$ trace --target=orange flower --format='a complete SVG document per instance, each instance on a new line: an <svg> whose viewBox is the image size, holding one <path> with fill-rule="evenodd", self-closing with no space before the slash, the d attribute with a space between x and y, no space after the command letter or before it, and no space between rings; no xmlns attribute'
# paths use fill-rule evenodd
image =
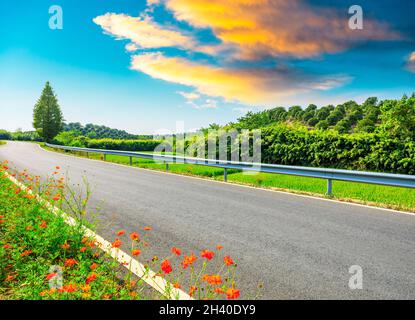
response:
<svg viewBox="0 0 415 320"><path fill-rule="evenodd" d="M161 268L164 273L168 274L172 272L172 268L169 260L164 260L161 264Z"/></svg>
<svg viewBox="0 0 415 320"><path fill-rule="evenodd" d="M234 262L230 256L225 256L224 259L224 263L228 266L230 266L234 264Z"/></svg>
<svg viewBox="0 0 415 320"><path fill-rule="evenodd" d="M175 247L174 246L171 250L172 253L178 256L182 255L181 254L181 250Z"/></svg>
<svg viewBox="0 0 415 320"><path fill-rule="evenodd" d="M56 168L55 166L56 170L60 170L60 166L56 166Z"/></svg>
<svg viewBox="0 0 415 320"><path fill-rule="evenodd" d="M214 252L207 250L205 250L201 252L201 257L205 258L209 260L211 260L214 256Z"/></svg>
<svg viewBox="0 0 415 320"><path fill-rule="evenodd" d="M6 244L2 247L5 249L11 249L12 247L10 245Z"/></svg>
<svg viewBox="0 0 415 320"><path fill-rule="evenodd" d="M112 244L112 248L117 248L121 247L122 243L119 239L116 239Z"/></svg>
<svg viewBox="0 0 415 320"><path fill-rule="evenodd" d="M133 249L135 250L132 250L132 254L133 256L137 256L141 254L141 250L137 249Z"/></svg>
<svg viewBox="0 0 415 320"><path fill-rule="evenodd" d="M46 221L42 221L40 225L38 226L41 228L47 228L47 224Z"/></svg>
<svg viewBox="0 0 415 320"><path fill-rule="evenodd" d="M70 245L66 242L61 246L62 248L62 249L66 250L70 248Z"/></svg>
<svg viewBox="0 0 415 320"><path fill-rule="evenodd" d="M69 267L74 265L78 263L75 259L71 258L69 258L65 260L65 266Z"/></svg>
<svg viewBox="0 0 415 320"><path fill-rule="evenodd" d="M117 232L117 236L121 236L125 234L125 231L123 230L121 230Z"/></svg>
<svg viewBox="0 0 415 320"><path fill-rule="evenodd" d="M19 255L22 257L23 257L32 253L34 251L30 250L25 250L24 252Z"/></svg>
<svg viewBox="0 0 415 320"><path fill-rule="evenodd" d="M139 239L139 234L138 234L135 232L134 232L130 234L130 238L134 241L140 240Z"/></svg>
<svg viewBox="0 0 415 320"><path fill-rule="evenodd" d="M174 288L179 289L181 288L181 286L177 281L173 286Z"/></svg>
<svg viewBox="0 0 415 320"><path fill-rule="evenodd" d="M86 279L86 283L87 285L96 280L97 276L95 273L93 273Z"/></svg>
<svg viewBox="0 0 415 320"><path fill-rule="evenodd" d="M87 248L86 247L82 247L81 249L80 247L80 252L85 252Z"/></svg>
<svg viewBox="0 0 415 320"><path fill-rule="evenodd" d="M212 285L218 285L222 283L221 276L219 275L204 275L202 280Z"/></svg>
<svg viewBox="0 0 415 320"><path fill-rule="evenodd" d="M142 229L145 231L150 231L153 229L151 227L147 226Z"/></svg>
<svg viewBox="0 0 415 320"><path fill-rule="evenodd" d="M189 256L185 256L181 264L182 264L183 268L185 269L192 264L197 260L197 258L193 253Z"/></svg>
<svg viewBox="0 0 415 320"><path fill-rule="evenodd" d="M234 288L230 288L226 291L227 299L237 299L240 295L240 291Z"/></svg>
<svg viewBox="0 0 415 320"><path fill-rule="evenodd" d="M218 245L217 244L216 249L219 250L223 249L223 246L222 245Z"/></svg>
<svg viewBox="0 0 415 320"><path fill-rule="evenodd" d="M61 198L60 194L58 194L54 196L53 199L55 201L59 201Z"/></svg>
<svg viewBox="0 0 415 320"><path fill-rule="evenodd" d="M219 287L220 288L215 288L214 293L220 294L224 294L225 293L223 289Z"/></svg>
<svg viewBox="0 0 415 320"><path fill-rule="evenodd" d="M16 278L12 275L8 275L5 280L8 282L13 280Z"/></svg>
<svg viewBox="0 0 415 320"><path fill-rule="evenodd" d="M80 289L84 292L89 292L91 289L90 285L84 285L79 287L81 288Z"/></svg>
<svg viewBox="0 0 415 320"><path fill-rule="evenodd" d="M95 263L93 263L90 267L91 270L94 270L99 266Z"/></svg>
<svg viewBox="0 0 415 320"><path fill-rule="evenodd" d="M95 241L91 241L84 244L88 247L93 247L95 243Z"/></svg>
<svg viewBox="0 0 415 320"><path fill-rule="evenodd" d="M76 285L72 284L68 284L70 285L63 286L60 290L59 288L59 292L66 292L70 293L76 291L77 289Z"/></svg>
<svg viewBox="0 0 415 320"><path fill-rule="evenodd" d="M32 226L30 225L25 228L28 232L29 231L32 230Z"/></svg>
<svg viewBox="0 0 415 320"><path fill-rule="evenodd" d="M46 280L48 281L52 279L58 275L57 273L51 273L46 276Z"/></svg>
<svg viewBox="0 0 415 320"><path fill-rule="evenodd" d="M193 286L191 286L189 290L189 296L192 297L194 293L197 289L197 287Z"/></svg>

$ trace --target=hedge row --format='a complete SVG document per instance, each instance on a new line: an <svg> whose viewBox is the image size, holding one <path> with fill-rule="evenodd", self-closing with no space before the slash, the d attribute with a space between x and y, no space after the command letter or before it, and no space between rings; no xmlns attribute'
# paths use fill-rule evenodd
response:
<svg viewBox="0 0 415 320"><path fill-rule="evenodd" d="M265 163L322 167L362 170L408 174L415 174L415 141L411 140L404 141L387 137L377 134L364 133L360 134L341 134L331 131L309 131L305 129L291 128L284 126L262 128L262 158Z"/></svg>
<svg viewBox="0 0 415 320"><path fill-rule="evenodd" d="M152 140L126 140L104 139L92 139L85 141L86 147L91 148L103 149L112 150L135 151L154 151L156 147L162 143L162 141Z"/></svg>

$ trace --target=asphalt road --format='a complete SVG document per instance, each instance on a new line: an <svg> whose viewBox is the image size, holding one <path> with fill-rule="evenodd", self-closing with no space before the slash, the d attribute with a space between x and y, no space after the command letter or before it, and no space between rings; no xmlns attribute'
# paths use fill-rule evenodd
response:
<svg viewBox="0 0 415 320"><path fill-rule="evenodd" d="M173 245L186 251L198 252L206 248L213 248L219 243L238 263L238 281L243 297L252 298L256 293L258 284L263 283L260 296L265 299L415 299L415 216L372 208L316 199L164 173L122 166L49 152L34 144L11 142L4 146L0 146L0 159L6 159L19 169L27 169L34 175L45 175L52 172L55 165L60 165L68 174L73 183L79 183L85 174L93 189L92 204L101 204L100 215L100 233L111 240L116 230L123 228L129 231L138 230L147 225L154 227L150 237L152 254L165 255ZM349 268L353 265L361 266L363 273L363 289L350 290L349 285Z"/></svg>

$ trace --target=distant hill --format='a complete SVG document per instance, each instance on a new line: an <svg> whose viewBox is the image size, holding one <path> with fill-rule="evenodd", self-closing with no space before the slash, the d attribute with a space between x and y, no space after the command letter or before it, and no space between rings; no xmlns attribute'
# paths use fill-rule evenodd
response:
<svg viewBox="0 0 415 320"><path fill-rule="evenodd" d="M74 123L68 123L64 125L64 131L68 132L69 131L76 131L81 135L93 139L101 139L105 138L116 139L136 139L145 140L154 138L150 135L137 135L131 134L123 130L115 129L102 125L89 124L83 125L78 122Z"/></svg>

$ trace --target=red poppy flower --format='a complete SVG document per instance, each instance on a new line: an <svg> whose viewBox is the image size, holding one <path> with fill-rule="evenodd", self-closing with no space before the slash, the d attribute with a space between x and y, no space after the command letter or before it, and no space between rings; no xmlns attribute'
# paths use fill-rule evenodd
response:
<svg viewBox="0 0 415 320"><path fill-rule="evenodd" d="M112 248L117 248L121 247L122 243L119 239L116 239L112 244Z"/></svg>
<svg viewBox="0 0 415 320"><path fill-rule="evenodd" d="M5 280L8 282L13 280L16 278L12 275L8 275Z"/></svg>
<svg viewBox="0 0 415 320"><path fill-rule="evenodd" d="M25 250L24 252L19 255L22 257L23 257L32 253L32 250Z"/></svg>
<svg viewBox="0 0 415 320"><path fill-rule="evenodd" d="M76 285L71 284L63 286L60 290L59 288L59 292L66 292L70 293L76 291L77 289Z"/></svg>
<svg viewBox="0 0 415 320"><path fill-rule="evenodd" d="M121 236L125 234L125 231L123 230L121 230L117 232L117 236Z"/></svg>
<svg viewBox="0 0 415 320"><path fill-rule="evenodd" d="M69 258L65 260L65 266L69 267L74 265L78 263L75 259L71 258Z"/></svg>
<svg viewBox="0 0 415 320"><path fill-rule="evenodd" d="M151 227L147 226L142 229L145 231L150 231L153 229Z"/></svg>
<svg viewBox="0 0 415 320"><path fill-rule="evenodd" d="M135 241L139 240L139 234L138 234L135 232L131 233L130 236L131 240Z"/></svg>
<svg viewBox="0 0 415 320"><path fill-rule="evenodd" d="M222 283L222 280L220 275L204 275L203 280L208 283L212 285L218 285Z"/></svg>
<svg viewBox="0 0 415 320"><path fill-rule="evenodd" d="M164 260L161 264L161 268L164 273L168 274L172 272L172 268L169 260Z"/></svg>
<svg viewBox="0 0 415 320"><path fill-rule="evenodd" d="M171 250L172 253L178 256L182 255L181 254L181 250L175 247L174 246Z"/></svg>
<svg viewBox="0 0 415 320"><path fill-rule="evenodd" d="M80 252L85 252L87 248L86 247L82 247L81 249L80 247Z"/></svg>
<svg viewBox="0 0 415 320"><path fill-rule="evenodd" d="M96 280L97 276L94 272L93 274L92 274L89 276L88 277L86 280L86 284L88 284Z"/></svg>
<svg viewBox="0 0 415 320"><path fill-rule="evenodd" d="M197 287L193 286L191 286L189 290L189 296L192 297L194 293L197 289Z"/></svg>
<svg viewBox="0 0 415 320"><path fill-rule="evenodd" d="M40 225L38 226L41 228L47 228L47 224L46 221L42 221Z"/></svg>
<svg viewBox="0 0 415 320"><path fill-rule="evenodd" d="M228 266L230 266L234 264L234 262L230 256L225 256L224 259L224 263Z"/></svg>
<svg viewBox="0 0 415 320"><path fill-rule="evenodd" d="M137 249L133 249L135 250L132 250L132 254L133 256L137 256L141 254L141 250Z"/></svg>
<svg viewBox="0 0 415 320"><path fill-rule="evenodd" d="M94 270L99 266L95 263L93 263L90 267L91 270Z"/></svg>
<svg viewBox="0 0 415 320"><path fill-rule="evenodd" d="M46 276L46 280L48 281L52 279L58 275L57 273L51 273Z"/></svg>
<svg viewBox="0 0 415 320"><path fill-rule="evenodd" d="M214 256L214 252L207 250L205 250L201 252L201 257L205 258L209 260L211 260Z"/></svg>
<svg viewBox="0 0 415 320"><path fill-rule="evenodd" d="M237 299L240 295L240 291L234 288L230 288L226 291L227 299Z"/></svg>
<svg viewBox="0 0 415 320"><path fill-rule="evenodd" d="M220 294L224 294L225 293L223 289L221 288L215 288L214 293Z"/></svg>
<svg viewBox="0 0 415 320"><path fill-rule="evenodd" d="M5 249L9 249L13 248L9 245L7 244L2 247Z"/></svg>
<svg viewBox="0 0 415 320"><path fill-rule="evenodd" d="M197 258L193 253L189 256L185 256L181 264L182 264L183 268L185 269L192 264L197 260Z"/></svg>
<svg viewBox="0 0 415 320"><path fill-rule="evenodd" d="M66 242L61 246L62 248L62 249L66 250L70 248L70 245Z"/></svg>

